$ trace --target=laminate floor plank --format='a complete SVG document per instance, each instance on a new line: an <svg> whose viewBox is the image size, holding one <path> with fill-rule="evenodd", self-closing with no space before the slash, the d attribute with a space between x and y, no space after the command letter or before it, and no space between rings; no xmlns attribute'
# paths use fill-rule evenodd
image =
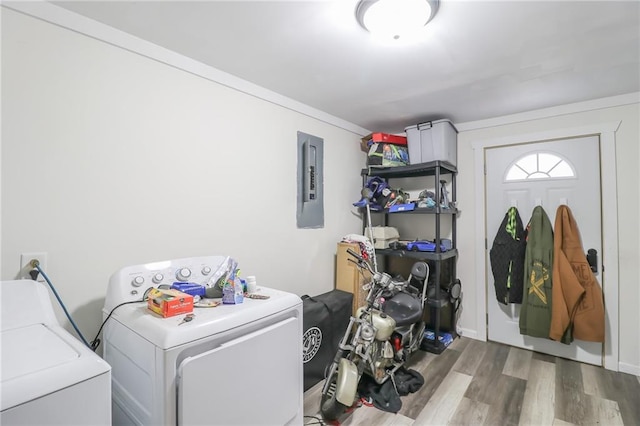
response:
<svg viewBox="0 0 640 426"><path fill-rule="evenodd" d="M527 352L494 342L483 342L463 337L457 339L440 355L419 351L406 366L423 374L426 383L417 392L401 397L403 405L398 414L388 413L372 407L362 406L343 416L340 420L342 425L383 426L427 426L433 424L468 425L534 425L538 426L623 425L640 426L640 377L623 373L612 372L601 367L584 364L535 352ZM319 411L323 381L304 392L304 415L321 418ZM318 424L318 420L311 417L304 417L304 425ZM528 359L528 376L524 376Z"/></svg>
<svg viewBox="0 0 640 426"><path fill-rule="evenodd" d="M404 426L410 426L414 424L414 420L401 415L383 411L374 407L362 406L353 411L350 415L343 420L339 425L348 426L364 425L371 426L387 426L391 425Z"/></svg>
<svg viewBox="0 0 640 426"><path fill-rule="evenodd" d="M608 371L608 374L619 378L620 387L615 399L618 404L621 414L623 420L626 425L640 425L640 376L635 376L624 373L617 373Z"/></svg>
<svg viewBox="0 0 640 426"><path fill-rule="evenodd" d="M527 380L529 376L529 371L532 358L532 352L528 350L512 347L510 350L502 372L503 374L522 379Z"/></svg>
<svg viewBox="0 0 640 426"><path fill-rule="evenodd" d="M475 401L465 397L463 397L458 406L453 416L448 423L450 425L480 425L484 424L489 412L490 406L481 402Z"/></svg>
<svg viewBox="0 0 640 426"><path fill-rule="evenodd" d="M484 356L470 384L465 396L473 400L491 404L494 397L498 389L496 386L507 358L509 350L508 346L492 342L487 342L487 348Z"/></svg>
<svg viewBox="0 0 640 426"><path fill-rule="evenodd" d="M407 417L414 419L418 416L429 400L443 381L461 354L457 351L447 349L439 355L428 353L426 357L429 361L428 368L423 369L418 366L412 368L421 373L424 379L424 385L416 392L402 397L403 403L402 407L399 413Z"/></svg>
<svg viewBox="0 0 640 426"><path fill-rule="evenodd" d="M572 423L561 420L560 420L556 418L556 419L553 420L552 426L577 426Z"/></svg>
<svg viewBox="0 0 640 426"><path fill-rule="evenodd" d="M584 389L585 394L596 396L608 400L617 402L621 415L624 420L625 424L629 424L640 425L640 385L637 380L637 376L633 376L625 373L616 373L597 366L583 364L580 366L583 377ZM629 395L636 395L637 397L635 402L629 399Z"/></svg>
<svg viewBox="0 0 640 426"><path fill-rule="evenodd" d="M415 419L415 425L447 424L454 415L458 406L463 398L467 388L472 379L472 376L460 373L452 370L445 378L423 409Z"/></svg>
<svg viewBox="0 0 640 426"><path fill-rule="evenodd" d="M304 416L310 416L319 415L320 409L321 392L324 382L323 380L307 390L304 394Z"/></svg>
<svg viewBox="0 0 640 426"><path fill-rule="evenodd" d="M555 383L556 379L555 368L555 364L533 359L531 362L519 423L521 425L547 425L552 424L555 418Z"/></svg>
<svg viewBox="0 0 640 426"><path fill-rule="evenodd" d="M412 355L409 361L406 366L407 368L415 370L422 374L428 369L430 364L433 360L438 358L438 355L424 351L419 350Z"/></svg>
<svg viewBox="0 0 640 426"><path fill-rule="evenodd" d="M586 395L588 401L590 399L590 411L589 409L590 416L584 424L604 425L611 426L622 425L626 424L623 421L617 402L589 395Z"/></svg>
<svg viewBox="0 0 640 426"><path fill-rule="evenodd" d="M472 339L464 337L461 336L461 337L454 339L454 341L448 346L447 350L455 350L461 352L463 352L466 348L468 344L477 340Z"/></svg>
<svg viewBox="0 0 640 426"><path fill-rule="evenodd" d="M486 342L476 341L470 341L466 346L464 350L453 367L453 370L465 374L473 376L476 372L485 355L487 348Z"/></svg>
<svg viewBox="0 0 640 426"><path fill-rule="evenodd" d="M591 402L583 390L584 389L580 364L576 362L569 361L561 358L557 358L556 363L555 404L555 417L561 420L577 424L584 424L589 417L590 403Z"/></svg>
<svg viewBox="0 0 640 426"><path fill-rule="evenodd" d="M532 359L543 361L551 363L555 363L556 361L556 357L551 355L541 353L537 352L533 351L535 352L532 352Z"/></svg>
<svg viewBox="0 0 640 426"><path fill-rule="evenodd" d="M489 413L483 424L490 425L513 426L518 425L522 408L526 386L525 380L500 374L495 382L495 388L489 391L491 398Z"/></svg>

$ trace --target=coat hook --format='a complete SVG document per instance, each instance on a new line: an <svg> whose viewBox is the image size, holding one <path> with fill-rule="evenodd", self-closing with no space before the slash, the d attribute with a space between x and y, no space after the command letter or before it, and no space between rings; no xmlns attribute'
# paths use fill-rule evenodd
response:
<svg viewBox="0 0 640 426"><path fill-rule="evenodd" d="M535 201L535 206L542 206L542 202L541 198L536 198Z"/></svg>

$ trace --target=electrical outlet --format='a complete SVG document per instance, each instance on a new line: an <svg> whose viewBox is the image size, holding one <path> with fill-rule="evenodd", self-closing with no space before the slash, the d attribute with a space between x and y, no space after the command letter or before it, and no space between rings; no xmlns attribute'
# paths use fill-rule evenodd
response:
<svg viewBox="0 0 640 426"><path fill-rule="evenodd" d="M39 262L39 266L43 271L47 272L47 252L33 252L31 253L22 253L20 261L20 274L21 278L26 279L31 279L29 273L33 268L30 264L31 260L36 260ZM40 283L45 281L41 274L39 274L37 279Z"/></svg>

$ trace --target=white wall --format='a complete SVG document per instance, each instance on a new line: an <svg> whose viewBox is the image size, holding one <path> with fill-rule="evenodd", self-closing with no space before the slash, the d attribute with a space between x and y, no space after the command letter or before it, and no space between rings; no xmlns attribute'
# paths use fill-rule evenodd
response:
<svg viewBox="0 0 640 426"><path fill-rule="evenodd" d="M476 297L486 283L476 280L475 247L477 239L485 239L484 230L475 228L475 175L473 142L504 138L509 136L612 122L622 121L615 135L616 142L617 192L619 239L619 315L620 319L619 342L619 363L622 370L640 374L640 311L638 302L640 298L640 228L639 224L640 208L638 199L640 176L638 167L640 156L640 131L639 127L640 107L638 103L630 105L611 107L583 112L562 114L546 118L523 120L511 124L494 125L495 120L487 121L488 127L460 132L458 138L458 200L462 213L458 222L459 248L460 253L458 271L465 290L464 309L461 322L461 327L475 333L485 324L477 324ZM603 209L607 208L606 200L613 198L606 194L607 188L603 188L605 202ZM474 123L474 127L482 127L481 123Z"/></svg>
<svg viewBox="0 0 640 426"><path fill-rule="evenodd" d="M343 234L360 231L361 223L348 207L358 196L361 183L358 173L364 159L358 147L358 135L97 40L2 8L2 166L1 279L13 279L18 269L20 252L47 251L49 258L48 271L83 332L91 337L97 329L109 274L126 265L193 255L226 254L237 257L245 274L256 274L261 282L300 294L319 294L333 286L335 243ZM460 132L458 140L458 205L462 210L458 230L460 254L458 272L465 290L461 327L472 332L479 329L475 314L478 285L475 275L475 240L484 236L475 226L473 141L616 120L623 121L616 135L617 144L620 278L620 364L640 372L640 271L639 147L638 104L499 125L488 119L486 128ZM295 221L296 133L299 129L325 139L325 228L318 230L297 230Z"/></svg>
<svg viewBox="0 0 640 426"><path fill-rule="evenodd" d="M20 252L47 251L48 273L84 334L91 339L98 329L108 278L123 266L180 257L221 254L236 257L244 275L257 275L259 283L300 294L316 294L333 289L335 246L343 235L360 231L361 223L348 206L359 196L364 155L359 149L359 135L234 90L117 47L16 12L2 8L2 280L13 279L19 270ZM296 228L296 131L309 133L324 139L325 167L325 228L304 230Z"/></svg>

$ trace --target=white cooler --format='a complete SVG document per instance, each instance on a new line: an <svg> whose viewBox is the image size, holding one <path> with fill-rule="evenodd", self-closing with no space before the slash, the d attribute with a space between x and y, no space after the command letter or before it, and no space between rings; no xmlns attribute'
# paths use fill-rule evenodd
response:
<svg viewBox="0 0 640 426"><path fill-rule="evenodd" d="M457 165L457 130L450 120L437 120L423 123L405 128L407 138L409 158L410 164L416 164L429 162L438 160L445 161L455 166Z"/></svg>
<svg viewBox="0 0 640 426"><path fill-rule="evenodd" d="M390 227L376 226L372 227L372 231L374 242L374 248L379 249L388 249L391 242L395 242L399 240L399 231L394 227Z"/></svg>

